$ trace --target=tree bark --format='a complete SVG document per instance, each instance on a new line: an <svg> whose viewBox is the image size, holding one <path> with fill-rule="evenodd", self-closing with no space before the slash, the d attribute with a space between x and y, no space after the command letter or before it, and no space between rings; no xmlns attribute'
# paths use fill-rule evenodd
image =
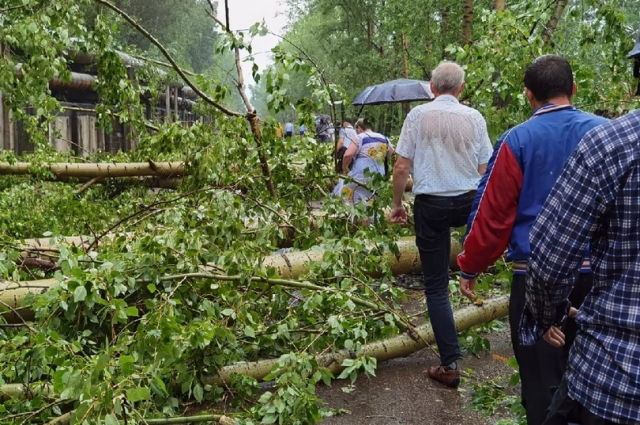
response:
<svg viewBox="0 0 640 425"><path fill-rule="evenodd" d="M155 176L168 177L178 177L186 174L183 162L154 162L150 161L139 163L53 163L45 166L48 170L57 176L65 178L74 177L74 178L119 177ZM22 162L12 164L8 163L0 163L0 175L13 174L23 175L33 173L30 169L32 163Z"/></svg>
<svg viewBox="0 0 640 425"><path fill-rule="evenodd" d="M553 33L557 27L558 23L562 16L564 10L568 2L567 0L556 0L556 3L553 14L546 25L542 35L542 39L546 47L550 41Z"/></svg>
<svg viewBox="0 0 640 425"><path fill-rule="evenodd" d="M31 384L28 386L21 384L7 384L0 386L0 402L4 402L11 399L31 399L37 395L46 399L53 394L53 387L48 384Z"/></svg>
<svg viewBox="0 0 640 425"><path fill-rule="evenodd" d="M408 52L407 54L408 46L407 35L403 32L401 36L402 54L402 74L404 79L409 79L408 58ZM410 102L402 102L402 110L404 115L403 119L407 116L410 111Z"/></svg>
<svg viewBox="0 0 640 425"><path fill-rule="evenodd" d="M366 356L376 358L379 362L399 357L404 357L425 347L434 340L432 328L429 322L412 330L386 340L378 341L363 346L361 351L357 354L351 350L342 350L337 352L318 355L316 359L319 365L327 368L334 374L343 369L342 364L345 359L353 359ZM481 323L485 323L508 316L509 295L505 295L497 298L484 301L482 306L471 305L453 312L457 330L461 331ZM218 374L203 378L203 383L213 385L222 385L229 382L233 373L254 378L258 380L263 380L277 363L279 359L270 359L255 362L243 363L223 367Z"/></svg>
<svg viewBox="0 0 640 425"><path fill-rule="evenodd" d="M442 55L442 59L447 60L449 59L449 55L446 51L447 43L447 39L449 20L449 7L445 6L441 13L440 32Z"/></svg>
<svg viewBox="0 0 640 425"><path fill-rule="evenodd" d="M502 98L498 89L496 88L493 93L493 98L492 105L497 108L506 108L510 103L512 99L512 95L508 93L504 100ZM505 0L495 0L494 4L494 8L497 13L505 11ZM501 70L496 70L492 76L492 82L495 83L501 78ZM500 35L494 31L494 37L498 43L500 40Z"/></svg>
<svg viewBox="0 0 640 425"><path fill-rule="evenodd" d="M466 46L471 44L472 40L473 32L474 0L465 0L463 8L462 36L462 44Z"/></svg>
<svg viewBox="0 0 640 425"><path fill-rule="evenodd" d="M33 320L34 316L33 312L23 306L24 300L28 294L34 294L38 295L46 292L49 288L58 283L57 279L45 279L36 281L14 282L0 280L0 308L0 315L9 323L21 323L21 318L25 320Z"/></svg>

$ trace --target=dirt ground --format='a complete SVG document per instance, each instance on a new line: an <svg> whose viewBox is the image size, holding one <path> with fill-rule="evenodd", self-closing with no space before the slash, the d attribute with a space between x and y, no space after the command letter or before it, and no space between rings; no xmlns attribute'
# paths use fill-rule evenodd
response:
<svg viewBox="0 0 640 425"><path fill-rule="evenodd" d="M493 332L486 335L491 343L491 350L474 355L468 355L457 364L463 370L473 369L472 378L465 379L457 390L448 388L429 379L426 371L429 366L439 364L438 358L432 349L426 348L417 352L406 358L400 358L378 364L375 378L361 375L355 383L355 389L347 394L341 389L350 385L350 380L334 381L331 387L320 386L317 391L319 396L327 403L328 407L346 409L349 413L327 418L322 423L328 425L416 425L434 424L441 425L467 424L492 425L502 416L484 417L483 412L469 409L473 393L472 384L473 380L487 381L499 377L504 378L506 383L514 370L506 364L506 359L513 356L510 344L508 325L504 330ZM415 301L420 298L422 292L408 291L418 293L418 297L412 296Z"/></svg>

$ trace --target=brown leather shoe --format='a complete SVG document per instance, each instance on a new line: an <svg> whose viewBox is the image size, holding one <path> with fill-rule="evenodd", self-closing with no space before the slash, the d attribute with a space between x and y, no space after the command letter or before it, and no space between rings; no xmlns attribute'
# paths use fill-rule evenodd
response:
<svg viewBox="0 0 640 425"><path fill-rule="evenodd" d="M461 373L458 369L445 370L444 366L433 366L428 368L428 373L429 377L447 386L452 388L456 388L459 386Z"/></svg>

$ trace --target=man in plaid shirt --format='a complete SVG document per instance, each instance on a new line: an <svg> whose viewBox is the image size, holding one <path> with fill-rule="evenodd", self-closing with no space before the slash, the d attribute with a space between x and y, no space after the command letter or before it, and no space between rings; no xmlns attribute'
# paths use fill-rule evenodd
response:
<svg viewBox="0 0 640 425"><path fill-rule="evenodd" d="M583 302L577 317L579 330L571 351L567 370L551 405L545 425L579 422L583 424L640 424L640 228L640 111L636 111L621 118L595 128L587 133L569 159L530 232L531 251L526 278L526 294L527 306L520 325L520 338L523 345L533 344L541 337L556 348L564 344L564 335L560 328L569 311L567 297L578 277L578 271L588 244L593 272L593 289Z"/></svg>

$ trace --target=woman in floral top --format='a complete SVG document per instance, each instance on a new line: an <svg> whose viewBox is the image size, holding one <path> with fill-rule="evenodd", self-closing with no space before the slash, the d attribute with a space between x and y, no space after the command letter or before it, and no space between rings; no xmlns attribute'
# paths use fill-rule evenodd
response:
<svg viewBox="0 0 640 425"><path fill-rule="evenodd" d="M385 174L385 159L393 154L393 147L385 136L379 133L371 131L369 124L362 119L358 119L355 126L358 137L349 147L343 157L343 172L351 178L346 180L340 179L332 194L342 196L348 204L356 204L362 201L369 201L374 194L366 188L368 182L373 180L373 173Z"/></svg>

